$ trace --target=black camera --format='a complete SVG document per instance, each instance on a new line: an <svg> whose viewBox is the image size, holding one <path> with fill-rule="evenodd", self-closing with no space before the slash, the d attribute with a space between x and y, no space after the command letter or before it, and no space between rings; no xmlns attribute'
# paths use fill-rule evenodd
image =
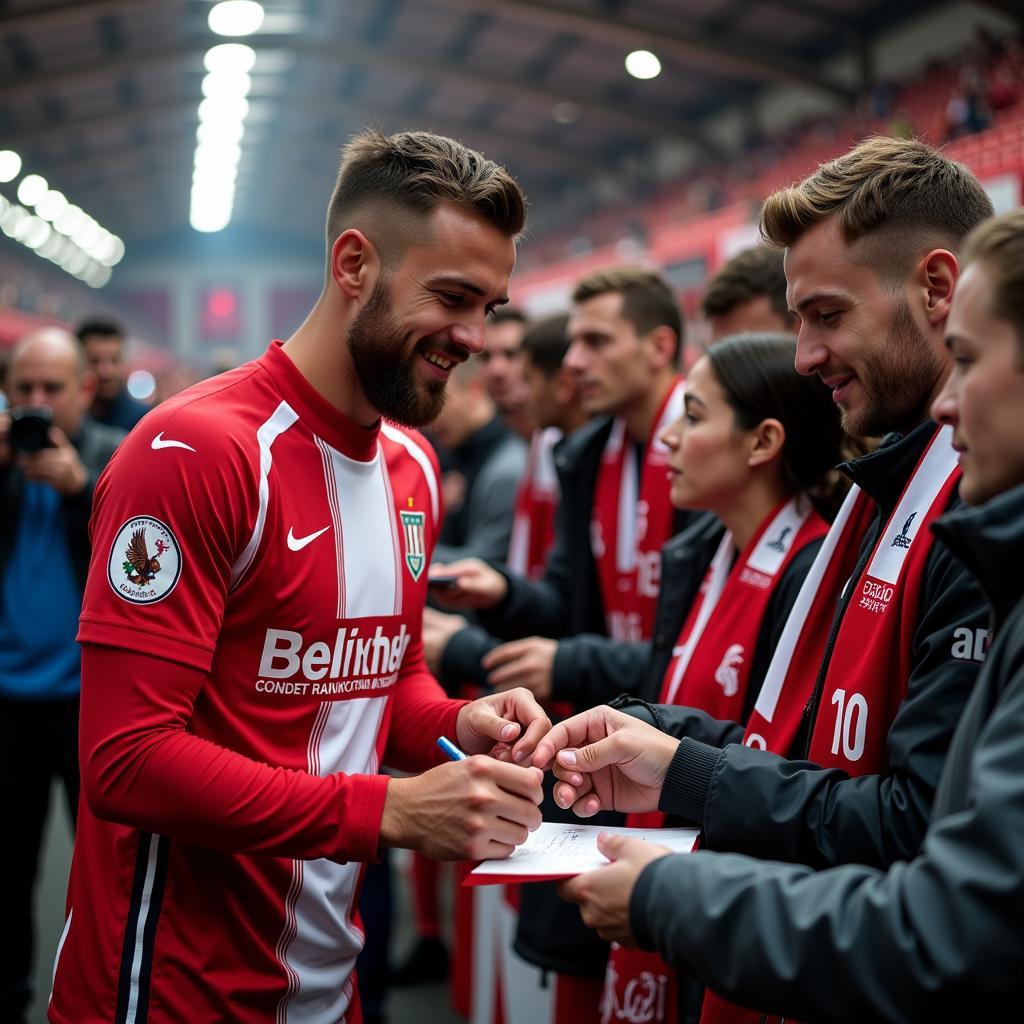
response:
<svg viewBox="0 0 1024 1024"><path fill-rule="evenodd" d="M9 443L15 451L30 453L54 446L48 435L53 416L52 411L48 406L26 406L11 410L11 423L9 433Z"/></svg>

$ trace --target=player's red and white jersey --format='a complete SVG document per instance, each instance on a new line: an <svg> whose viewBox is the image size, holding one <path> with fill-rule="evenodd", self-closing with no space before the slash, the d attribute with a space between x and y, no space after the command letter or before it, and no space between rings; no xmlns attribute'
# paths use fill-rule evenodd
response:
<svg viewBox="0 0 1024 1024"><path fill-rule="evenodd" d="M193 843L100 821L83 801L68 900L69 918L56 968L50 1019L60 1022L226 1020L329 1024L343 1020L352 996L352 967L363 942L354 907L362 860L374 860L386 779L378 774L391 719L409 686L436 688L423 666L420 630L429 562L440 514L435 454L417 434L393 426L364 429L341 415L312 388L276 342L261 358L176 396L151 413L118 450L97 488L92 528L93 560L81 618L80 641L163 658L207 673L185 726L188 733L280 771L283 786L296 773L356 776L338 796L346 802L340 823L308 823L308 834L263 842L258 797L237 811L249 830L230 850L219 836ZM310 859L261 851L306 848L333 852Z"/></svg>

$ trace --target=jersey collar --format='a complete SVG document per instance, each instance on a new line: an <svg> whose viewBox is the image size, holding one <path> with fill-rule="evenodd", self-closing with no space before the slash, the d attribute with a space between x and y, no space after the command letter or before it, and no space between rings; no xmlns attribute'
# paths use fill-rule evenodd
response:
<svg viewBox="0 0 1024 1024"><path fill-rule="evenodd" d="M280 393L299 415L300 419L316 434L345 455L355 460L369 462L376 456L381 423L380 419L372 427L363 427L329 403L307 380L284 351L280 340L274 340L258 362L271 376Z"/></svg>

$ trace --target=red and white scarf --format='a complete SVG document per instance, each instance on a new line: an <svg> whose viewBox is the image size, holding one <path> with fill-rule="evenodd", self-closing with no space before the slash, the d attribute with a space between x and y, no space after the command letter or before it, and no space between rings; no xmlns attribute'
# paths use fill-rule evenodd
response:
<svg viewBox="0 0 1024 1024"><path fill-rule="evenodd" d="M556 511L560 498L560 488L554 461L553 448L562 437L562 432L554 427L534 432L531 439L526 468L517 492L507 561L510 568L518 574L537 580L543 575L549 551L554 540Z"/></svg>
<svg viewBox="0 0 1024 1024"><path fill-rule="evenodd" d="M880 534L864 570L846 585L855 587L836 634L813 730L809 757L824 767L840 767L852 775L871 774L886 768L885 736L904 696L910 673L920 583L933 539L929 525L947 506L960 478L950 427L937 430L911 476L896 507ZM744 743L785 755L796 737L804 710L814 688L842 586L848 579L874 511L874 503L855 486L850 492L794 604L747 727Z"/></svg>
<svg viewBox="0 0 1024 1024"><path fill-rule="evenodd" d="M794 556L808 544L825 535L829 527L805 497L795 497L781 504L763 520L755 535L735 562L732 535L726 532L712 561L699 594L688 613L662 684L659 702L700 708L719 718L740 720L749 678L751 656L757 644L766 610L778 583ZM676 1019L676 975L656 953L628 949L612 944L601 1008L601 1024L610 1024L628 1007L630 1020L642 1024L672 1024ZM666 814L656 811L627 815L627 825L645 828L663 827Z"/></svg>
<svg viewBox="0 0 1024 1024"><path fill-rule="evenodd" d="M836 633L811 734L809 759L824 767L840 767L852 777L885 772L887 765L886 736L906 692L912 666L913 636L917 624L920 587L933 539L929 524L946 510L960 477L950 427L938 427L881 533L863 571L854 579L849 578L865 533L873 517L874 503L856 487L851 490L807 577L791 612L747 727L745 743L786 756L799 730L803 714L813 692L832 627L833 613L844 585L855 587ZM740 1008L709 991L704 1002L700 1024L756 1024L762 1013Z"/></svg>
<svg viewBox="0 0 1024 1024"><path fill-rule="evenodd" d="M807 544L827 534L828 525L805 497L794 497L780 504L761 524L744 551L734 560L732 534L727 532L720 543L699 594L687 616L662 685L659 702L701 708L718 719L738 721L741 717L750 670L750 661L760 633L762 622L776 584L793 558Z"/></svg>
<svg viewBox="0 0 1024 1024"><path fill-rule="evenodd" d="M658 411L644 450L643 464L638 474L636 447L627 433L623 419L615 419L598 468L591 522L591 545L597 567L608 636L621 641L640 641L650 637L660 581L660 548L671 536L674 510L669 501L670 485L666 468L668 451L658 438L660 431L682 414L684 385L681 378L669 389Z"/></svg>

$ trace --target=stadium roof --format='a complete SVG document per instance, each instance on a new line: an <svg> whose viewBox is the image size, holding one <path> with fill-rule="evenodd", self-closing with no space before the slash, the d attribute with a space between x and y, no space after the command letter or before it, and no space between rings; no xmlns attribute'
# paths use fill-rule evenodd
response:
<svg viewBox="0 0 1024 1024"><path fill-rule="evenodd" d="M280 237L318 232L341 142L364 125L391 131L418 126L457 136L511 167L539 206L632 155L643 159L655 143L674 138L699 154L723 155L706 126L715 115L748 105L767 86L785 84L851 104L859 89L830 71L838 52L862 52L864 82L870 81L869 40L937 4L932 0L523 0L264 0L265 18L257 33L238 40L255 50L231 224ZM204 57L213 45L232 41L213 34L208 24L210 0L7 0L0 4L0 149L14 149L29 167L130 245L187 231ZM663 66L659 77L642 81L625 74L624 56L635 49L655 51ZM1008 12L1014 0L989 5Z"/></svg>

